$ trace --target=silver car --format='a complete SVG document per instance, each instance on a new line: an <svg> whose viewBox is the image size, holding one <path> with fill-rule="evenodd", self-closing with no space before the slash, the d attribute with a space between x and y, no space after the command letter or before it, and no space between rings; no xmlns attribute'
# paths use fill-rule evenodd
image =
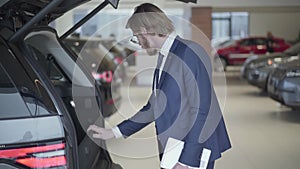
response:
<svg viewBox="0 0 300 169"><path fill-rule="evenodd" d="M267 87L267 92L270 97L275 100L281 103L294 109L299 109L300 107L300 58L298 55L295 59L288 62L280 65L270 73L270 76L268 80Z"/></svg>
<svg viewBox="0 0 300 169"><path fill-rule="evenodd" d="M269 76L270 71L277 67L280 63L284 63L294 59L296 54L297 56L300 52L300 43L298 43L281 53L275 53L268 55L257 56L256 58L251 59L247 60L243 66L242 71L242 76L251 84L260 88L265 91L267 86L266 85L267 79Z"/></svg>

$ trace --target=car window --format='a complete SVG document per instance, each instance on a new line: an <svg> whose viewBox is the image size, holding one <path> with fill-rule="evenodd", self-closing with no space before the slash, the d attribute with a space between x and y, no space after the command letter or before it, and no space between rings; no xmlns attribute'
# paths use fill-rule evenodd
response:
<svg viewBox="0 0 300 169"><path fill-rule="evenodd" d="M0 119L7 118L21 117L25 117L30 115L29 109L26 106L26 105L21 96L18 92L18 89L16 88L3 67L1 63L0 66L0 106L1 108Z"/></svg>
<svg viewBox="0 0 300 169"><path fill-rule="evenodd" d="M55 83L56 81L65 82L70 84L69 80L68 79L64 74L58 67L53 56L50 54L49 54L46 56L39 51L39 50L34 47L30 45L28 45L28 47L31 51L33 55L33 56L37 61L46 75L48 76L51 81Z"/></svg>
<svg viewBox="0 0 300 169"><path fill-rule="evenodd" d="M97 41L87 41L89 42L79 40L75 41L69 40L68 39L64 42L66 42L67 46L71 48L79 57L81 60L90 71L99 71L114 70L116 69L116 65L114 63L112 54L101 44Z"/></svg>
<svg viewBox="0 0 300 169"><path fill-rule="evenodd" d="M254 45L254 43L253 39L245 39L240 41L240 46L249 46Z"/></svg>
<svg viewBox="0 0 300 169"><path fill-rule="evenodd" d="M266 39L261 38L257 38L256 40L255 38L255 44L258 45L266 45Z"/></svg>
<svg viewBox="0 0 300 169"><path fill-rule="evenodd" d="M114 63L112 59L109 55L109 53L106 54L102 52L99 48L87 48L81 53L85 53L87 54L83 56L85 57L89 56L93 56L93 60L96 64L99 67L97 68L99 72L109 70L114 70L116 69L116 65Z"/></svg>
<svg viewBox="0 0 300 169"><path fill-rule="evenodd" d="M5 45L0 45L1 58L0 69L0 106L1 110L0 119L15 118L29 117L33 117L58 114L52 101L44 88L40 80L36 77L32 80L30 76L30 72L24 70L23 66L19 62L8 49Z"/></svg>

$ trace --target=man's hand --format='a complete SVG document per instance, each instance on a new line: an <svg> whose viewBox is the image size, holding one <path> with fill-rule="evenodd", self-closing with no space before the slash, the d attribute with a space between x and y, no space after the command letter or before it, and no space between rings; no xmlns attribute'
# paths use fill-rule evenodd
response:
<svg viewBox="0 0 300 169"><path fill-rule="evenodd" d="M176 165L171 169L191 169L187 166L183 166L178 163L176 163Z"/></svg>
<svg viewBox="0 0 300 169"><path fill-rule="evenodd" d="M105 140L111 139L115 137L114 134L111 129L107 129L99 127L95 125L90 125L87 130L87 132L93 132L92 137L95 138Z"/></svg>

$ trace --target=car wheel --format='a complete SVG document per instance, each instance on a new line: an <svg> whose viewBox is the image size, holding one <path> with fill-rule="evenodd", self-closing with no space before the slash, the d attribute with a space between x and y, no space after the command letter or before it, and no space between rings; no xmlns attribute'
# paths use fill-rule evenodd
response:
<svg viewBox="0 0 300 169"><path fill-rule="evenodd" d="M214 67L215 71L220 72L226 71L227 62L226 61L224 58L215 58L214 61Z"/></svg>

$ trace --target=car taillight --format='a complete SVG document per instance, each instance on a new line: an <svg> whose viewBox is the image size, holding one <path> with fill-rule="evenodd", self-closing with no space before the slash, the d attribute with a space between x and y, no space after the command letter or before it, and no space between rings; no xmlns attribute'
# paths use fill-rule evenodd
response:
<svg viewBox="0 0 300 169"><path fill-rule="evenodd" d="M272 65L273 63L272 59L270 59L266 62L268 62L268 65Z"/></svg>
<svg viewBox="0 0 300 169"><path fill-rule="evenodd" d="M112 82L113 78L113 72L111 71L105 71L101 73L96 72L92 72L92 74L95 80L99 80L103 82L110 83Z"/></svg>
<svg viewBox="0 0 300 169"><path fill-rule="evenodd" d="M66 168L65 143L61 143L59 144L47 145L30 147L18 148L2 150L0 150L0 159L8 159L13 161L19 164L21 164L30 168L50 168L55 167Z"/></svg>

